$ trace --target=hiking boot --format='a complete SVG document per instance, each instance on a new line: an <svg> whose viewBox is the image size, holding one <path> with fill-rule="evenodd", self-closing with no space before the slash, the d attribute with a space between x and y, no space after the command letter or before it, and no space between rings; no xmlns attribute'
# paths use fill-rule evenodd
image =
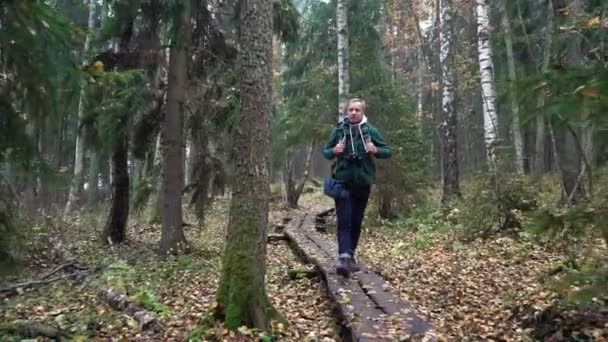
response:
<svg viewBox="0 0 608 342"><path fill-rule="evenodd" d="M340 257L339 260L338 264L336 268L336 273L344 277L348 278L350 275L351 269L351 265L352 263L350 258L348 257Z"/></svg>

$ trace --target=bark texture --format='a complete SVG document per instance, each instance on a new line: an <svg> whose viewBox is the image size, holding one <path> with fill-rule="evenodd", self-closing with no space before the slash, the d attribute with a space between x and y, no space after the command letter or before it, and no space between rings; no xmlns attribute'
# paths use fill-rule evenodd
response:
<svg viewBox="0 0 608 342"><path fill-rule="evenodd" d="M190 42L190 31L191 9L190 0L185 0L183 6L177 36L171 49L169 67L167 101L167 113L163 127L163 155L161 181L161 220L162 226L160 246L160 253L165 254L169 253L176 254L186 249L186 242L182 227L182 197L184 166L183 141L183 127L182 120L185 107L185 98L187 78L188 54L188 46Z"/></svg>
<svg viewBox="0 0 608 342"><path fill-rule="evenodd" d="M349 56L348 29L348 0L337 0L336 24L337 33L338 77L338 88L339 110L339 120L342 121L344 117L347 103L350 92Z"/></svg>
<svg viewBox="0 0 608 342"><path fill-rule="evenodd" d="M78 106L78 123L75 148L74 173L71 182L67 202L64 211L64 217L66 217L72 213L76 207L82 187L83 180L84 160L85 151L84 144L85 141L84 132L82 125L84 118L84 101L86 94L86 83L83 77L81 80L80 91ZM96 1L89 0L88 9L89 13L88 18L88 29L82 53L83 57L82 61L84 66L87 63L85 58L89 50L95 23Z"/></svg>
<svg viewBox="0 0 608 342"><path fill-rule="evenodd" d="M494 76L494 72L493 55L491 39L491 32L489 18L489 7L486 0L476 0L478 52L482 101L484 128L484 136L486 151L488 165L492 174L496 173L496 150L498 125L496 107L496 96Z"/></svg>
<svg viewBox="0 0 608 342"><path fill-rule="evenodd" d="M235 129L235 145L236 151L235 174L226 245L219 287L217 294L218 312L224 319L228 328L235 329L242 325L252 326L264 330L268 328L271 315L274 312L265 292L265 273L266 229L268 222L269 184L269 156L270 122L272 107L271 77L272 61L272 0L250 0L243 3L241 10L241 49L239 57L241 84L241 117Z"/></svg>
<svg viewBox="0 0 608 342"><path fill-rule="evenodd" d="M564 138L561 145L562 148L557 150L560 154L561 174L565 193L562 193L562 203L567 204L578 201L586 197L583 178L584 174L587 170L583 167L583 162L584 152L582 148L582 143L580 139L582 135L580 129L569 127L567 123L564 133ZM569 37L566 55L566 62L569 68L575 69L582 67L583 53L583 41L581 36L577 34L573 34ZM584 10L583 0L572 0L569 7L571 14L566 20L573 18L578 19L582 14ZM578 114L581 119L585 116L582 112Z"/></svg>
<svg viewBox="0 0 608 342"><path fill-rule="evenodd" d="M307 147L305 163L304 164L304 173L300 182L298 183L295 178L295 166L294 159L297 154L292 148L288 153L283 173L287 206L291 208L298 208L298 201L303 191L305 184L309 177L313 153L315 149L314 141L310 146Z"/></svg>
<svg viewBox="0 0 608 342"><path fill-rule="evenodd" d="M452 0L439 0L438 5L440 24L440 59L442 86L442 111L443 123L442 121L443 165L442 175L443 181L443 186L442 203L446 204L451 201L454 197L460 197L458 160L457 155L457 146L458 142L457 133L457 116L455 108L455 95L456 84L454 68L454 62L452 10Z"/></svg>
<svg viewBox="0 0 608 342"><path fill-rule="evenodd" d="M129 212L129 184L130 182L128 170L128 139L126 123L128 117L124 114L121 119L123 127L118 128L111 158L111 192L111 206L109 215L104 232L104 241L111 244L115 244L123 242L125 238L126 228Z"/></svg>
<svg viewBox="0 0 608 342"><path fill-rule="evenodd" d="M124 113L117 117L116 128L112 150L110 165L111 170L110 174L111 178L111 206L109 214L103 234L104 242L115 244L123 242L126 234L126 226L129 214L129 186L130 182L128 168L128 113ZM124 28L120 34L120 39L118 45L118 51L122 57L115 61L115 65L105 64L109 68L113 68L117 70L127 68L130 61L124 57L128 55L129 45L134 32L134 23L139 5L139 1L130 1L128 9L126 13Z"/></svg>
<svg viewBox="0 0 608 342"><path fill-rule="evenodd" d="M519 117L520 113L519 103L517 99L517 90L516 85L517 77L517 73L515 65L515 59L513 47L513 37L511 25L506 6L506 0L502 0L499 2L501 14L501 21L504 38L507 57L507 64L510 87L510 100L512 119L512 132L515 157L515 168L517 173L522 174L524 173L523 141Z"/></svg>
<svg viewBox="0 0 608 342"><path fill-rule="evenodd" d="M546 145L545 118L543 113L539 113L536 118L536 125L534 169L534 176L538 179L543 175L547 168L545 164L545 149ZM554 24L554 13L553 0L547 0L547 14L546 25L544 33L544 44L541 67L542 73L547 73L551 59ZM537 103L539 108L541 108L545 106L547 91L546 87L543 87L539 95Z"/></svg>

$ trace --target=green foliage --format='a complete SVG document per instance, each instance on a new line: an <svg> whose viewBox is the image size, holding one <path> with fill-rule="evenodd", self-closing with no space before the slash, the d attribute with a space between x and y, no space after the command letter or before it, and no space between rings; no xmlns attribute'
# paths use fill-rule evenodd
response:
<svg viewBox="0 0 608 342"><path fill-rule="evenodd" d="M107 266L103 273L102 277L105 282L117 288L122 290L127 293L133 288L136 278L136 271L130 266L123 261L117 261Z"/></svg>
<svg viewBox="0 0 608 342"><path fill-rule="evenodd" d="M158 297L148 289L139 289L134 293L130 297L142 305L144 308L161 316L168 314L170 309L166 304L162 303Z"/></svg>
<svg viewBox="0 0 608 342"><path fill-rule="evenodd" d="M140 282L142 277L137 270L127 264L123 261L118 261L109 265L105 270L102 277L105 282L123 291L131 298L140 304L146 309L160 315L164 315L169 313L169 307L165 304L148 288L136 285Z"/></svg>
<svg viewBox="0 0 608 342"><path fill-rule="evenodd" d="M150 197L150 200L145 212L145 222L149 224L159 224L161 220L159 207L155 197Z"/></svg>
<svg viewBox="0 0 608 342"><path fill-rule="evenodd" d="M562 275L558 275L549 285L555 291L563 295L566 300L579 304L585 304L591 302L596 298L602 298L608 295L608 289L606 285L608 282L608 268L606 265L606 259L597 258L593 258L584 263L577 269L567 268Z"/></svg>
<svg viewBox="0 0 608 342"><path fill-rule="evenodd" d="M327 126L337 121L337 94L335 90L337 86L337 81L335 73L332 67L336 62L335 34L333 30L334 14L334 6L328 3L311 1L305 4L300 17L300 34L293 42L289 41L285 45L285 55L283 61L283 68L280 100L273 114L272 127L272 166L276 169L283 165L287 150L291 147L308 145L312 141L321 141L328 136Z"/></svg>
<svg viewBox="0 0 608 342"><path fill-rule="evenodd" d="M367 115L371 122L379 128L388 144L393 147L393 154L390 160L377 161L376 186L381 216L390 218L407 212L426 195L424 191L430 166L423 139L414 114L414 109L405 91L392 77L382 57L378 52L382 50L382 40L377 25L382 15L382 1L351 2L349 9L349 23L351 70L351 92L353 96L365 99L368 106Z"/></svg>
<svg viewBox="0 0 608 342"><path fill-rule="evenodd" d="M293 0L273 0L273 32L284 42L292 42L297 39L298 27L298 18L299 14L292 1Z"/></svg>
<svg viewBox="0 0 608 342"><path fill-rule="evenodd" d="M91 70L88 74L88 81L86 104L87 117L85 121L88 125L93 125L101 141L109 143L101 144L108 151L112 151L113 143L117 142L116 137L123 136L125 130L129 129L130 118L135 111L150 100L152 95L145 85L147 80L143 70L136 69L124 71L105 71Z"/></svg>
<svg viewBox="0 0 608 342"><path fill-rule="evenodd" d="M449 213L462 224L462 238L467 239L473 239L479 237L486 238L501 231L517 229L521 227L522 213L535 209L537 201L533 183L526 177L513 174L503 174L496 180L484 175L478 175L470 181L465 192L465 197L456 205L456 211Z"/></svg>
<svg viewBox="0 0 608 342"><path fill-rule="evenodd" d="M147 177L146 178L140 179L133 187L131 192L132 196L131 202L134 211L140 211L144 209L148 203L151 196L155 190L155 184L153 183L154 179Z"/></svg>
<svg viewBox="0 0 608 342"><path fill-rule="evenodd" d="M36 147L32 140L31 128L30 124L42 122L44 118L60 113L63 106L76 94L78 78L78 73L74 67L76 58L70 52L75 46L77 36L73 27L45 3L30 0L20 1L0 1L0 83L0 163L7 161L27 167L37 154Z"/></svg>
<svg viewBox="0 0 608 342"><path fill-rule="evenodd" d="M525 228L528 233L547 243L551 243L562 251L565 257L564 265L560 267L561 271L548 283L554 290L564 295L567 300L577 303L586 303L597 297L602 297L608 295L605 284L608 280L607 255L604 247L608 242L608 198L605 194L608 187L608 177L605 168L598 171L595 178L597 182L594 187L597 194L591 202L581 202L571 206L556 206L557 201L552 205L546 205L532 215Z"/></svg>
<svg viewBox="0 0 608 342"><path fill-rule="evenodd" d="M382 46L381 36L377 30L377 25L382 14L382 0L381 1L349 2L349 26L351 89L352 96L362 97L368 104L368 117L373 124L379 127L386 141L395 147L391 161L378 161L377 186L378 192L384 195L380 199L384 208L388 207L391 216L407 211L420 199L428 168L428 163L425 153L424 142L416 125L412 107L404 91L391 77L380 53ZM286 54L283 62L285 66L282 83L283 99L279 104L273 119L272 162L275 169L283 165L288 148L307 145L314 141L322 144L338 117L336 60L335 3L308 1L303 4L300 37L292 44L286 44Z"/></svg>

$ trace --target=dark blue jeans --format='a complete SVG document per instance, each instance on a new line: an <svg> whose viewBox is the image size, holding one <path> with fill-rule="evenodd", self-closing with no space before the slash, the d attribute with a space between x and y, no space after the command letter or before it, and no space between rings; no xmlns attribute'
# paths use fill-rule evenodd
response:
<svg viewBox="0 0 608 342"><path fill-rule="evenodd" d="M345 195L335 199L337 222L337 234L339 251L339 255L348 254L353 257L358 244L364 213L369 197L371 187L367 185L363 186L347 185Z"/></svg>

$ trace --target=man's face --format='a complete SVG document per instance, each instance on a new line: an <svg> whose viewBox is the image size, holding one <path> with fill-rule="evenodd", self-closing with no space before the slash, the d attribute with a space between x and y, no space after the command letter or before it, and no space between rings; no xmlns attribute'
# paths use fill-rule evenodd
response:
<svg viewBox="0 0 608 342"><path fill-rule="evenodd" d="M348 118L349 122L354 123L359 123L362 119L364 114L363 109L362 103L356 101L349 104L347 111L348 109Z"/></svg>

